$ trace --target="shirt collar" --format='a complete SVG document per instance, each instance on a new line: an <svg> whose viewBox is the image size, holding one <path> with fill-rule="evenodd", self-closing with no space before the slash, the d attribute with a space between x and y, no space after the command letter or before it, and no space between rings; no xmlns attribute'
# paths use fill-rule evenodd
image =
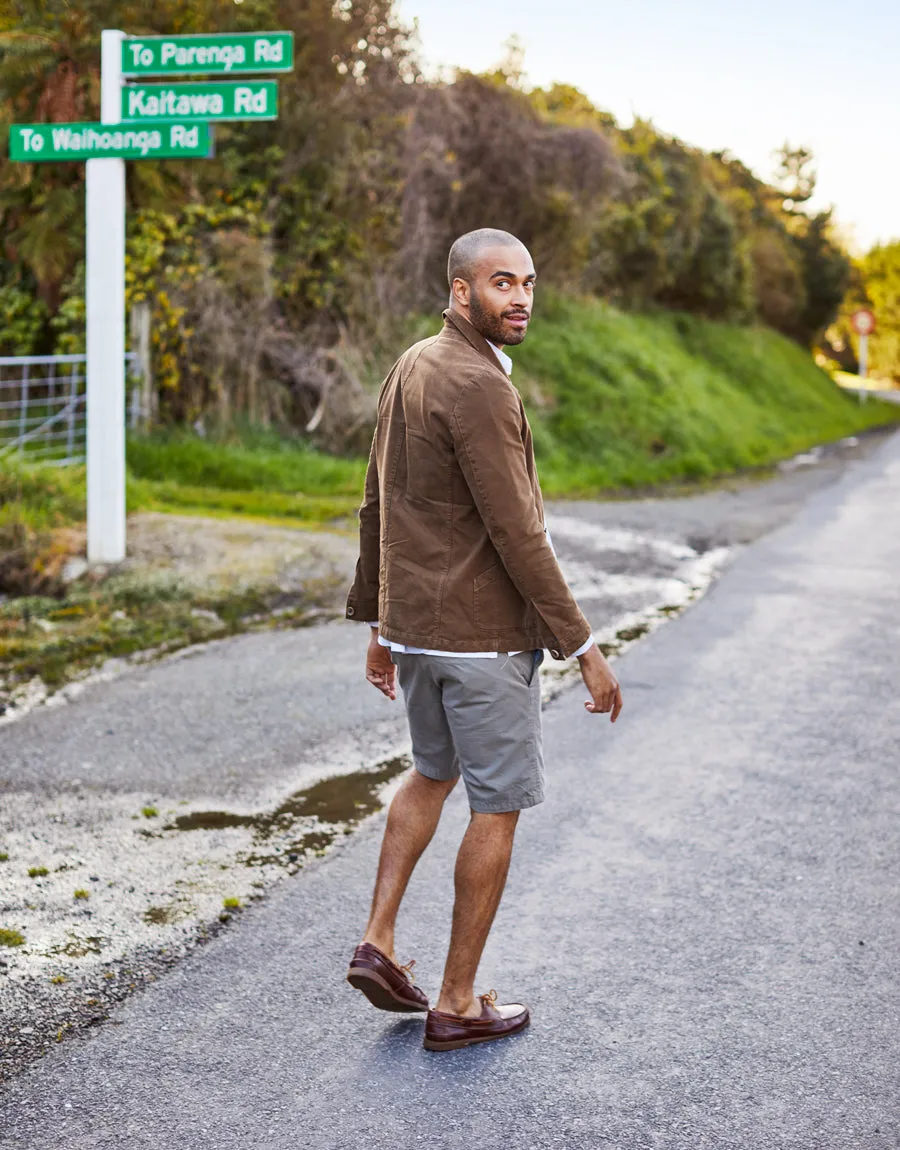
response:
<svg viewBox="0 0 900 1150"><path fill-rule="evenodd" d="M488 339L488 345L495 354L501 365L508 376L510 376L513 366L513 360L503 352L500 348Z"/></svg>

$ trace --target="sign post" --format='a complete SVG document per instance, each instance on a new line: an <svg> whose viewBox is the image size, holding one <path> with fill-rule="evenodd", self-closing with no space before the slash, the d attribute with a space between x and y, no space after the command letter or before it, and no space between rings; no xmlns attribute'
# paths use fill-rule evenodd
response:
<svg viewBox="0 0 900 1150"><path fill-rule="evenodd" d="M870 309L859 309L851 315L851 324L854 330L859 337L859 346L858 359L860 381L866 379L868 366L868 339L870 334L874 333L876 326L875 316ZM867 398L867 390L861 382L860 391L860 402L864 403Z"/></svg>
<svg viewBox="0 0 900 1150"><path fill-rule="evenodd" d="M101 32L101 123L11 125L10 158L16 162L86 161L87 502L87 555L89 563L120 563L125 557L125 159L208 157L211 153L210 121L275 119L277 115L277 83L270 80L207 82L123 86L123 77L290 72L293 67L293 32L281 32L184 36L129 37L119 29Z"/></svg>
<svg viewBox="0 0 900 1150"><path fill-rule="evenodd" d="M122 158L90 158L86 164L86 281L87 421L87 557L89 563L117 563L125 559L125 170ZM116 30L104 30L101 35L101 121L105 124L118 124L121 114L121 46L126 34Z"/></svg>

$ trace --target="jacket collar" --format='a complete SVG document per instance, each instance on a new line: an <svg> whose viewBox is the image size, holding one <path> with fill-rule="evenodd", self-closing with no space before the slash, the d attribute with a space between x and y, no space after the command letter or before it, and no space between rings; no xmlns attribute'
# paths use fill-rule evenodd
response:
<svg viewBox="0 0 900 1150"><path fill-rule="evenodd" d="M448 308L442 313L444 321L444 330L453 327L481 354L507 378L506 374L496 355L486 340L471 323L458 313Z"/></svg>

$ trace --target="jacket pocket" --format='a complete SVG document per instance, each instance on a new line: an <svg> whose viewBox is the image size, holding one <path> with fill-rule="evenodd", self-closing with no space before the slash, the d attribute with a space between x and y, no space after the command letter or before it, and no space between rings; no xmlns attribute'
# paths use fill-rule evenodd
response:
<svg viewBox="0 0 900 1150"><path fill-rule="evenodd" d="M474 620L476 628L489 632L523 629L525 614L525 603L503 567L498 562L474 578Z"/></svg>

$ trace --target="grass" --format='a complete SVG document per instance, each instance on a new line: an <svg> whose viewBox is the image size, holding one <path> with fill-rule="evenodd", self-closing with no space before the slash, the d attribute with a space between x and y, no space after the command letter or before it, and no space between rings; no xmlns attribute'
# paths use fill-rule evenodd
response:
<svg viewBox="0 0 900 1150"><path fill-rule="evenodd" d="M46 876L49 872L47 867L43 866L34 866L27 869L28 876L33 878Z"/></svg>
<svg viewBox="0 0 900 1150"><path fill-rule="evenodd" d="M128 493L129 509L176 511L229 516L241 515L315 525L353 515L358 505L365 474L365 460L336 458L317 451L300 441L279 439L274 433L248 432L219 440L203 439L176 430L142 438L132 438L128 445L129 486Z"/></svg>
<svg viewBox="0 0 900 1150"><path fill-rule="evenodd" d="M90 893L87 889L79 888L74 891L73 897L77 900L86 900L90 899Z"/></svg>
<svg viewBox="0 0 900 1150"><path fill-rule="evenodd" d="M549 496L579 496L709 479L737 471L769 465L818 444L900 419L898 407L871 402L863 406L839 390L803 349L769 329L738 327L674 313L626 314L597 301L552 297L542 301L532 337L515 352L514 378L529 408L543 488Z"/></svg>
<svg viewBox="0 0 900 1150"><path fill-rule="evenodd" d="M0 946L11 947L17 947L25 944L25 936L17 930L5 928L0 928Z"/></svg>
<svg viewBox="0 0 900 1150"><path fill-rule="evenodd" d="M137 478L172 481L181 486L238 492L257 491L277 492L310 497L343 495L358 498L365 471L365 462L359 459L345 459L323 454L299 440L283 440L273 433L247 432L215 440L175 431L144 438L131 438L128 447L129 471Z"/></svg>

